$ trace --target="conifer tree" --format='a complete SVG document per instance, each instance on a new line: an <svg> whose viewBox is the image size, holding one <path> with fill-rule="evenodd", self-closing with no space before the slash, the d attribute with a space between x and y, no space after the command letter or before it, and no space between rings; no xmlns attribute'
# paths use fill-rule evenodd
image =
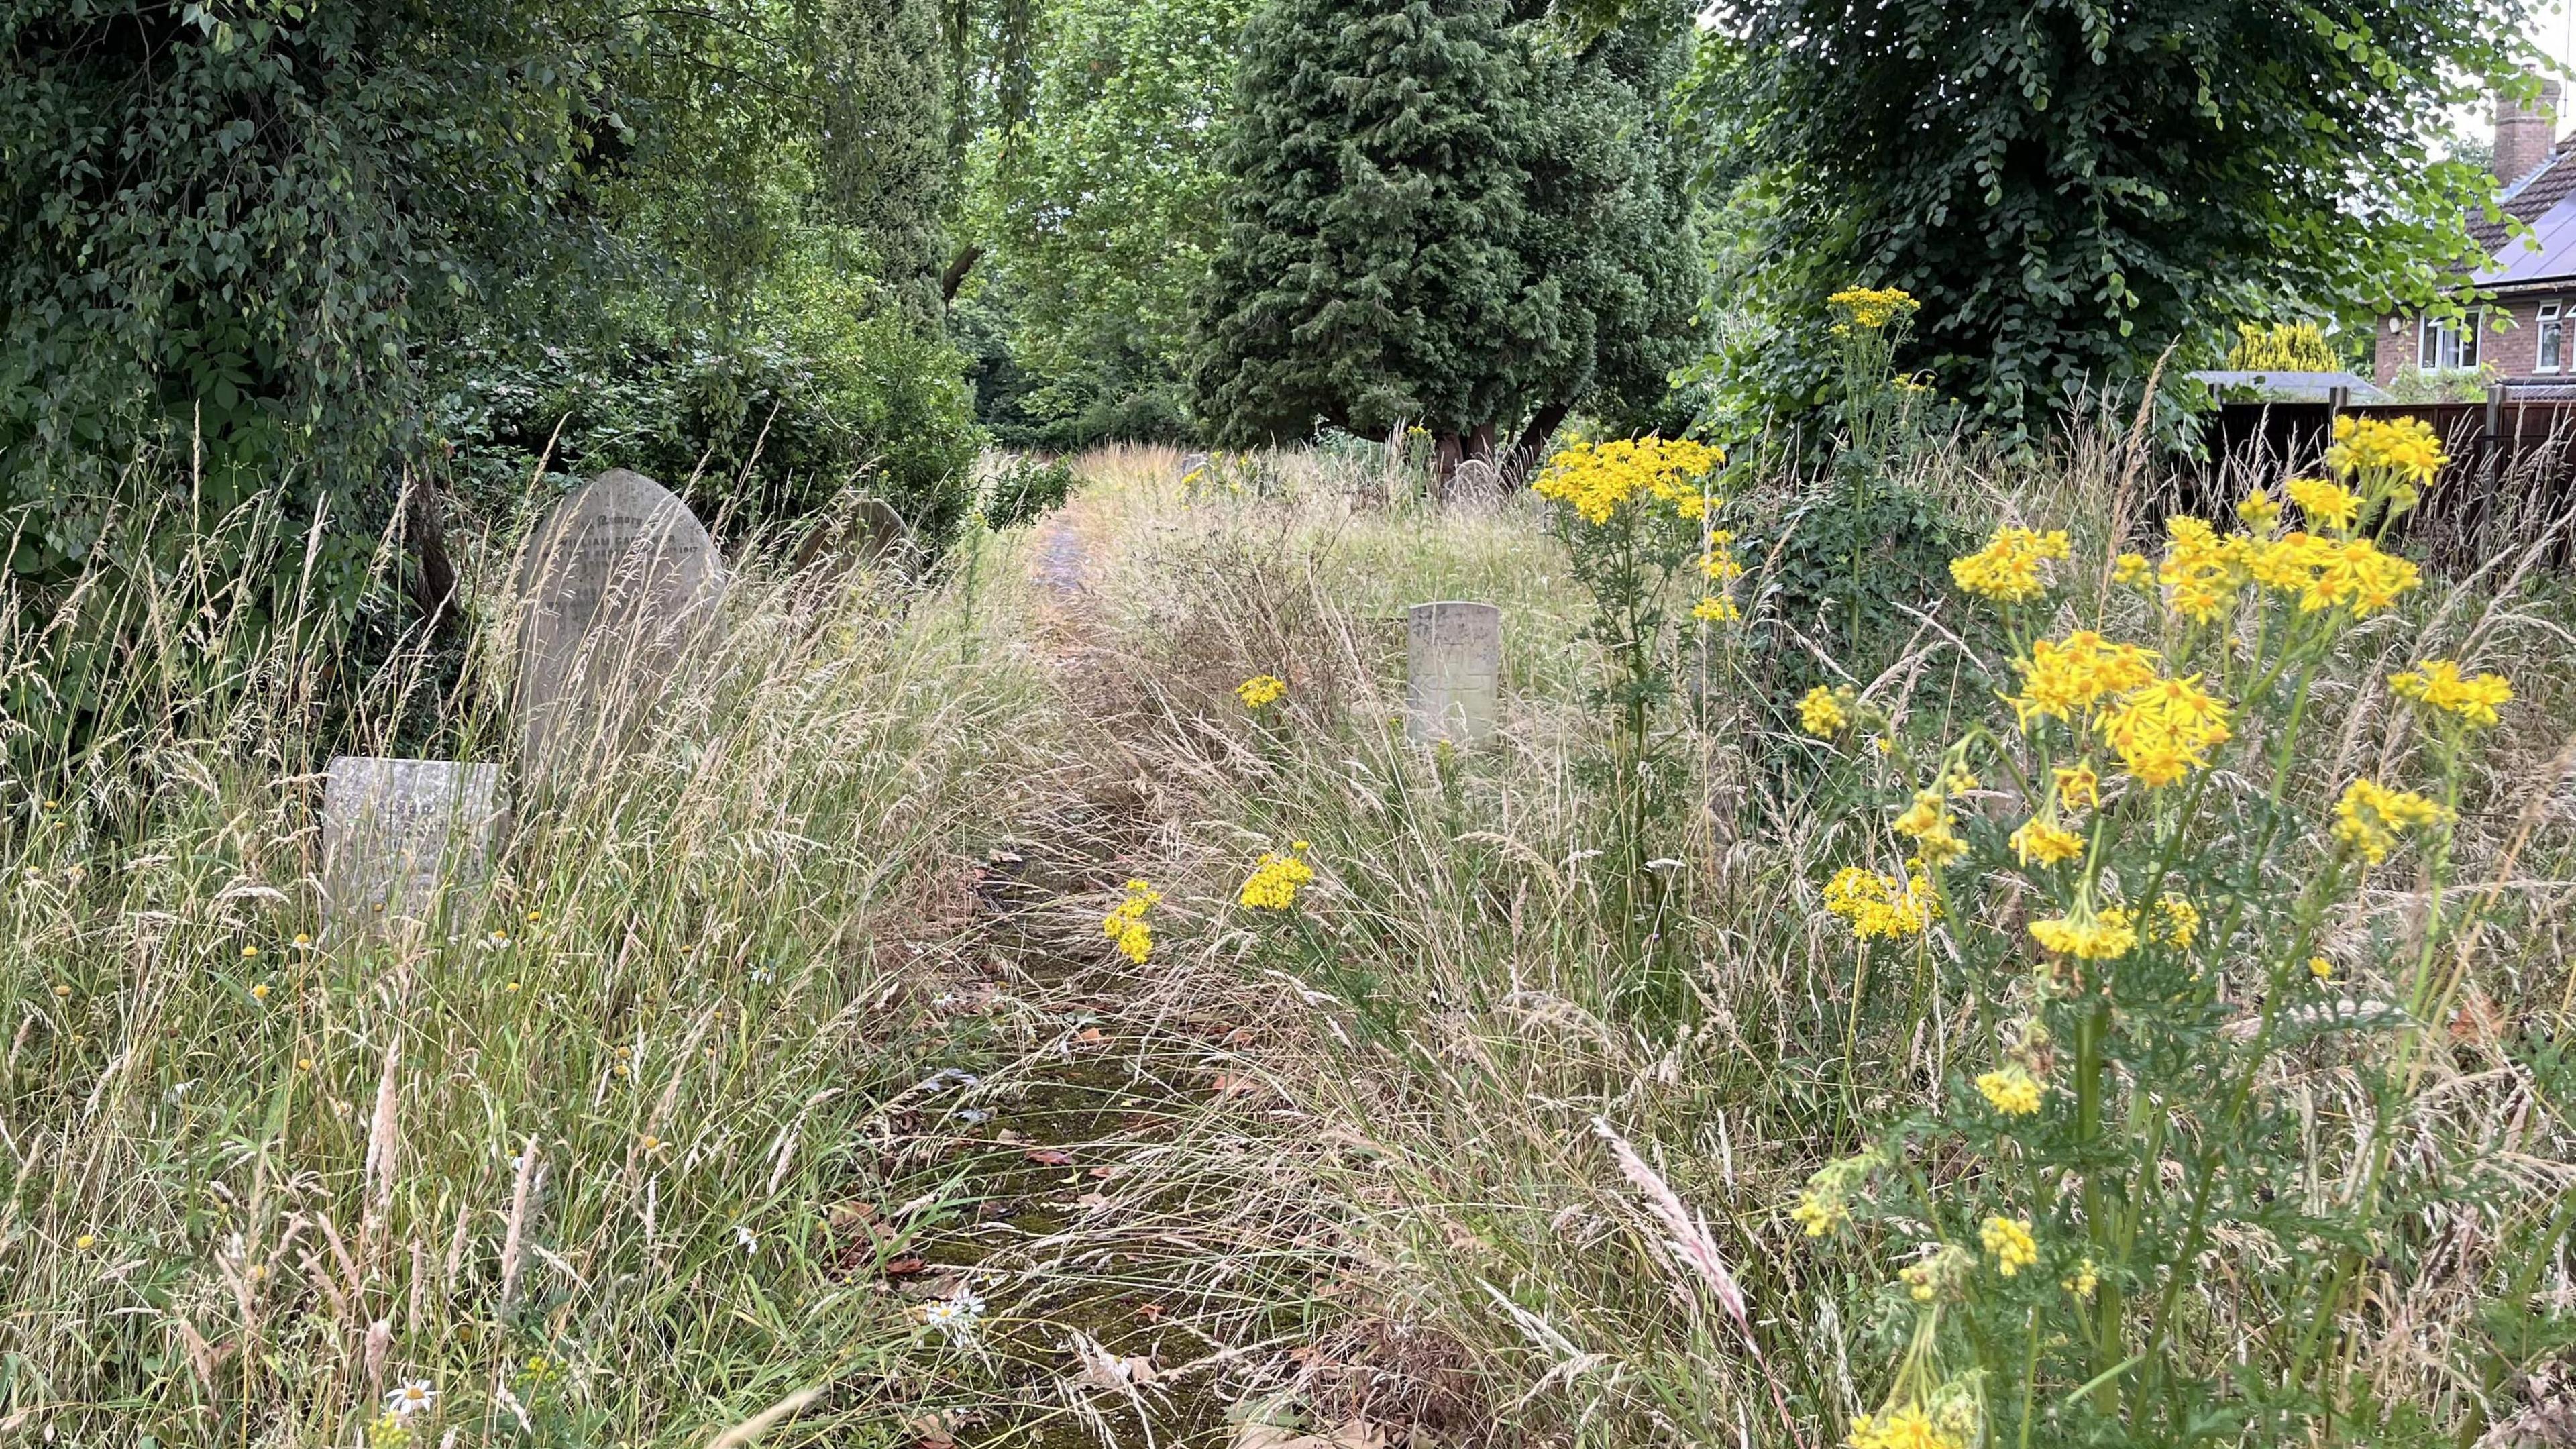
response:
<svg viewBox="0 0 2576 1449"><path fill-rule="evenodd" d="M1663 372L1685 355L1696 268L1660 104L1679 30L1621 33L1576 52L1514 20L1501 0L1274 0L1249 25L1227 162L1234 184L1228 230L1207 291L1193 376L1193 404L1217 441L1239 443L1303 436L1321 422L1370 436L1413 423L1435 434L1444 466L1463 456L1508 456L1525 419L1550 427L1589 392L1661 395Z"/></svg>

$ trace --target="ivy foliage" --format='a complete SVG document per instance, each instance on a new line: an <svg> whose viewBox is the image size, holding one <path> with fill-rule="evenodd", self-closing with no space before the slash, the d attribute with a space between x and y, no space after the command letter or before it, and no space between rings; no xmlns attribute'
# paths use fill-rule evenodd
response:
<svg viewBox="0 0 2576 1449"><path fill-rule="evenodd" d="M1991 424L2030 438L2087 387L2135 396L2160 354L2179 341L2178 366L2208 365L2225 349L2231 323L2307 308L2335 314L2430 302L2481 260L2462 221L2492 195L2492 182L2470 163L2434 159L2447 115L2490 78L2519 71L2520 0L2357 0L2339 5L2183 0L2113 6L2089 0L1976 0L1891 6L1842 0L1722 0L1717 23L1732 39L1694 93L1702 127L1769 193L1751 213L1769 223L1754 250L1777 260L1760 277L1767 327L1739 334L1728 364L1741 413L1817 400L1831 373L1830 343L1794 320L1819 316L1825 295L1855 283L1903 288L1926 304L1906 366L1925 369Z"/></svg>
<svg viewBox="0 0 2576 1449"><path fill-rule="evenodd" d="M1588 41L1494 0L1272 0L1250 22L1225 160L1231 183L1223 241L1204 293L1192 372L1192 403L1213 436L1230 444L1308 435L1321 423L1372 436L1415 422L1470 452L1505 447L1526 418L1593 400L1616 413L1661 399L1667 371L1694 350L1689 317L1699 286L1696 239L1678 190L1683 170L1661 110L1666 91L1685 65L1691 32L1677 8L1655 7Z"/></svg>

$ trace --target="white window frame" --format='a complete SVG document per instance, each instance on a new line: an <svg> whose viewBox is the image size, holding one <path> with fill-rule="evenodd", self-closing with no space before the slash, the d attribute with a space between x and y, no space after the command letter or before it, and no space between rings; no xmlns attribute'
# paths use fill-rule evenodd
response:
<svg viewBox="0 0 2576 1449"><path fill-rule="evenodd" d="M2483 326L2483 309L2472 309L2458 320L2444 320L2428 314L2420 319L2418 335L2418 367L2425 371L2451 371L2474 370L2479 366L2479 336Z"/></svg>
<svg viewBox="0 0 2576 1449"><path fill-rule="evenodd" d="M2563 371L2567 361L2565 348L2566 308L2563 299L2553 299L2539 304L2536 313L2536 334L2534 371L2540 373L2555 373Z"/></svg>

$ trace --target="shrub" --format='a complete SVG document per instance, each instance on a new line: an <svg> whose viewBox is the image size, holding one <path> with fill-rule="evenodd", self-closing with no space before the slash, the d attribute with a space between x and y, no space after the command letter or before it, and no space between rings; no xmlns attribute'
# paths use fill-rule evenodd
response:
<svg viewBox="0 0 2576 1449"><path fill-rule="evenodd" d="M550 472L582 476L620 465L648 474L687 497L703 519L729 521L731 532L804 518L853 486L880 496L902 512L924 542L945 543L973 503L967 473L981 441L969 414L960 358L889 311L823 328L770 327L728 340L697 329L638 334L609 345L540 346L487 343L468 356L460 378L442 400L440 422L464 490L485 510L506 512L543 456Z"/></svg>
<svg viewBox="0 0 2576 1449"><path fill-rule="evenodd" d="M2293 322L2259 326L2249 323L2239 324L2239 339L2229 352L2226 364L2229 369L2245 371L2339 371L2347 365L2312 322Z"/></svg>

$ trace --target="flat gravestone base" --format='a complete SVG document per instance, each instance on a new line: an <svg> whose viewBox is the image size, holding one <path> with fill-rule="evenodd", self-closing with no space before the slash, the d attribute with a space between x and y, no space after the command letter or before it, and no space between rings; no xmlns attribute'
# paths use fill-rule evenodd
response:
<svg viewBox="0 0 2576 1449"><path fill-rule="evenodd" d="M326 924L338 930L366 933L396 922L427 924L449 900L476 894L484 884L507 811L499 765L368 757L337 757L329 762L322 817L323 887Z"/></svg>
<svg viewBox="0 0 2576 1449"><path fill-rule="evenodd" d="M1498 730L1502 636L1499 607L1473 602L1446 601L1414 605L1408 612L1408 692L1405 716L1408 737L1420 742L1472 746L1488 741Z"/></svg>

